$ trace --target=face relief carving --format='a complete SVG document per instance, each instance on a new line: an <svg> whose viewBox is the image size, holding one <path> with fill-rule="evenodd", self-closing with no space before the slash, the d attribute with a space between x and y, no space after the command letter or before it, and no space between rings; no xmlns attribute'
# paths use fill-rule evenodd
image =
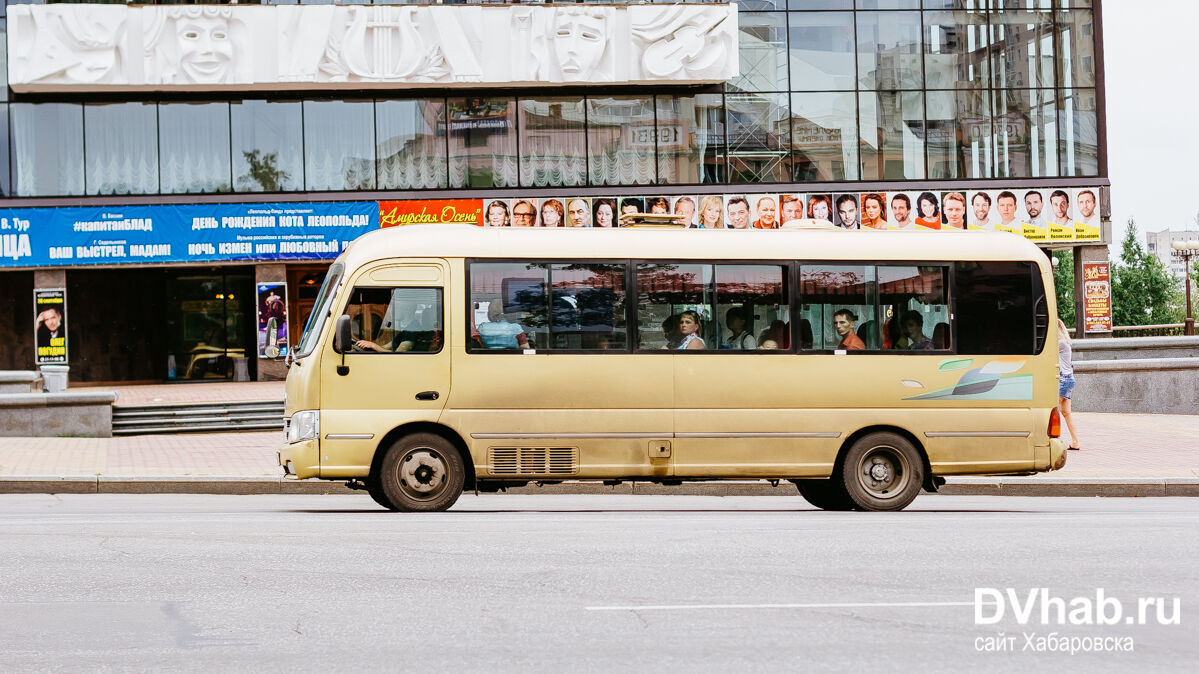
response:
<svg viewBox="0 0 1199 674"><path fill-rule="evenodd" d="M97 11L85 6L74 12L63 12L62 17L62 25L73 44L78 62L66 70L65 74L68 81L84 83L94 83L107 79L118 62L117 43L124 29L124 15L105 11Z"/></svg>
<svg viewBox="0 0 1199 674"><path fill-rule="evenodd" d="M228 20L218 17L182 17L176 21L176 32L178 37L180 66L187 78L196 83L209 84L225 82L232 63L234 49L230 36Z"/></svg>
<svg viewBox="0 0 1199 674"><path fill-rule="evenodd" d="M607 42L606 21L603 15L585 10L568 9L555 12L553 37L554 41L554 52L563 73L564 80L571 81L585 80L591 77L602 59Z"/></svg>

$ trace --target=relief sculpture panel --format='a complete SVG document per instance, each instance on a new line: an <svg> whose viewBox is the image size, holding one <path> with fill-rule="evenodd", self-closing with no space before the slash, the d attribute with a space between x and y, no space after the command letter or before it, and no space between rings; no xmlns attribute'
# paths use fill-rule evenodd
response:
<svg viewBox="0 0 1199 674"><path fill-rule="evenodd" d="M530 86L578 82L628 84L721 82L738 74L736 4L670 5L474 6L334 5L248 6L228 5L142 6L50 4L9 6L9 50L10 85L15 91L216 90Z"/></svg>

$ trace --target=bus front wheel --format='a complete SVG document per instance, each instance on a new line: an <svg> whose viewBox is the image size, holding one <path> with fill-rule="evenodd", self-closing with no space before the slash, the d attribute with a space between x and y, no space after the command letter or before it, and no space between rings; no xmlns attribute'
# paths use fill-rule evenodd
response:
<svg viewBox="0 0 1199 674"><path fill-rule="evenodd" d="M901 510L911 503L919 493L924 480L922 456L910 441L897 433L879 432L864 436L853 444L843 458L840 473L846 494L857 508L870 511L894 511Z"/></svg>
<svg viewBox="0 0 1199 674"><path fill-rule="evenodd" d="M398 439L387 451L379 468L378 483L381 497L392 510L412 512L441 511L449 509L461 495L465 480L465 471L461 456L453 445L439 435L428 433L417 433Z"/></svg>

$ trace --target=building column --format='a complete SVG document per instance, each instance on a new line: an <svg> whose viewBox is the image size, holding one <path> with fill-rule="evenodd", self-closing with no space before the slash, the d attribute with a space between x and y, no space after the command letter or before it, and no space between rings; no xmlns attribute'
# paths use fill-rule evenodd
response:
<svg viewBox="0 0 1199 674"><path fill-rule="evenodd" d="M1104 244L1096 245L1082 245L1074 247L1073 251L1074 269L1074 278L1073 297L1075 312L1075 339L1094 338L1109 338L1114 333L1094 333L1089 335L1085 333L1084 324L1084 305L1085 301L1083 271L1083 262L1109 262L1109 246Z"/></svg>
<svg viewBox="0 0 1199 674"><path fill-rule="evenodd" d="M255 332L256 338L253 357L257 358L257 364L256 381L278 381L286 378L287 372L286 360L282 357L272 359L268 358L258 358L257 337L257 306L252 317L256 327ZM286 283L286 265L281 263L255 264L255 283ZM293 310L288 306L287 311ZM255 304L257 304L257 297L255 297Z"/></svg>

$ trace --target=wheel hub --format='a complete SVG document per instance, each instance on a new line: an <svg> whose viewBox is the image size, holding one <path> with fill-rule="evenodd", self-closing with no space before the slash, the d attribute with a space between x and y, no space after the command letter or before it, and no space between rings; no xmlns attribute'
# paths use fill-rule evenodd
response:
<svg viewBox="0 0 1199 674"><path fill-rule="evenodd" d="M408 489L423 494L427 494L435 491L442 486L447 472L445 464L441 457L428 450L415 450L406 456L400 466L400 481Z"/></svg>
<svg viewBox="0 0 1199 674"><path fill-rule="evenodd" d="M871 477L875 480L880 481L885 481L889 479L891 474L890 466L889 466L879 461L878 463L874 463L870 470Z"/></svg>

